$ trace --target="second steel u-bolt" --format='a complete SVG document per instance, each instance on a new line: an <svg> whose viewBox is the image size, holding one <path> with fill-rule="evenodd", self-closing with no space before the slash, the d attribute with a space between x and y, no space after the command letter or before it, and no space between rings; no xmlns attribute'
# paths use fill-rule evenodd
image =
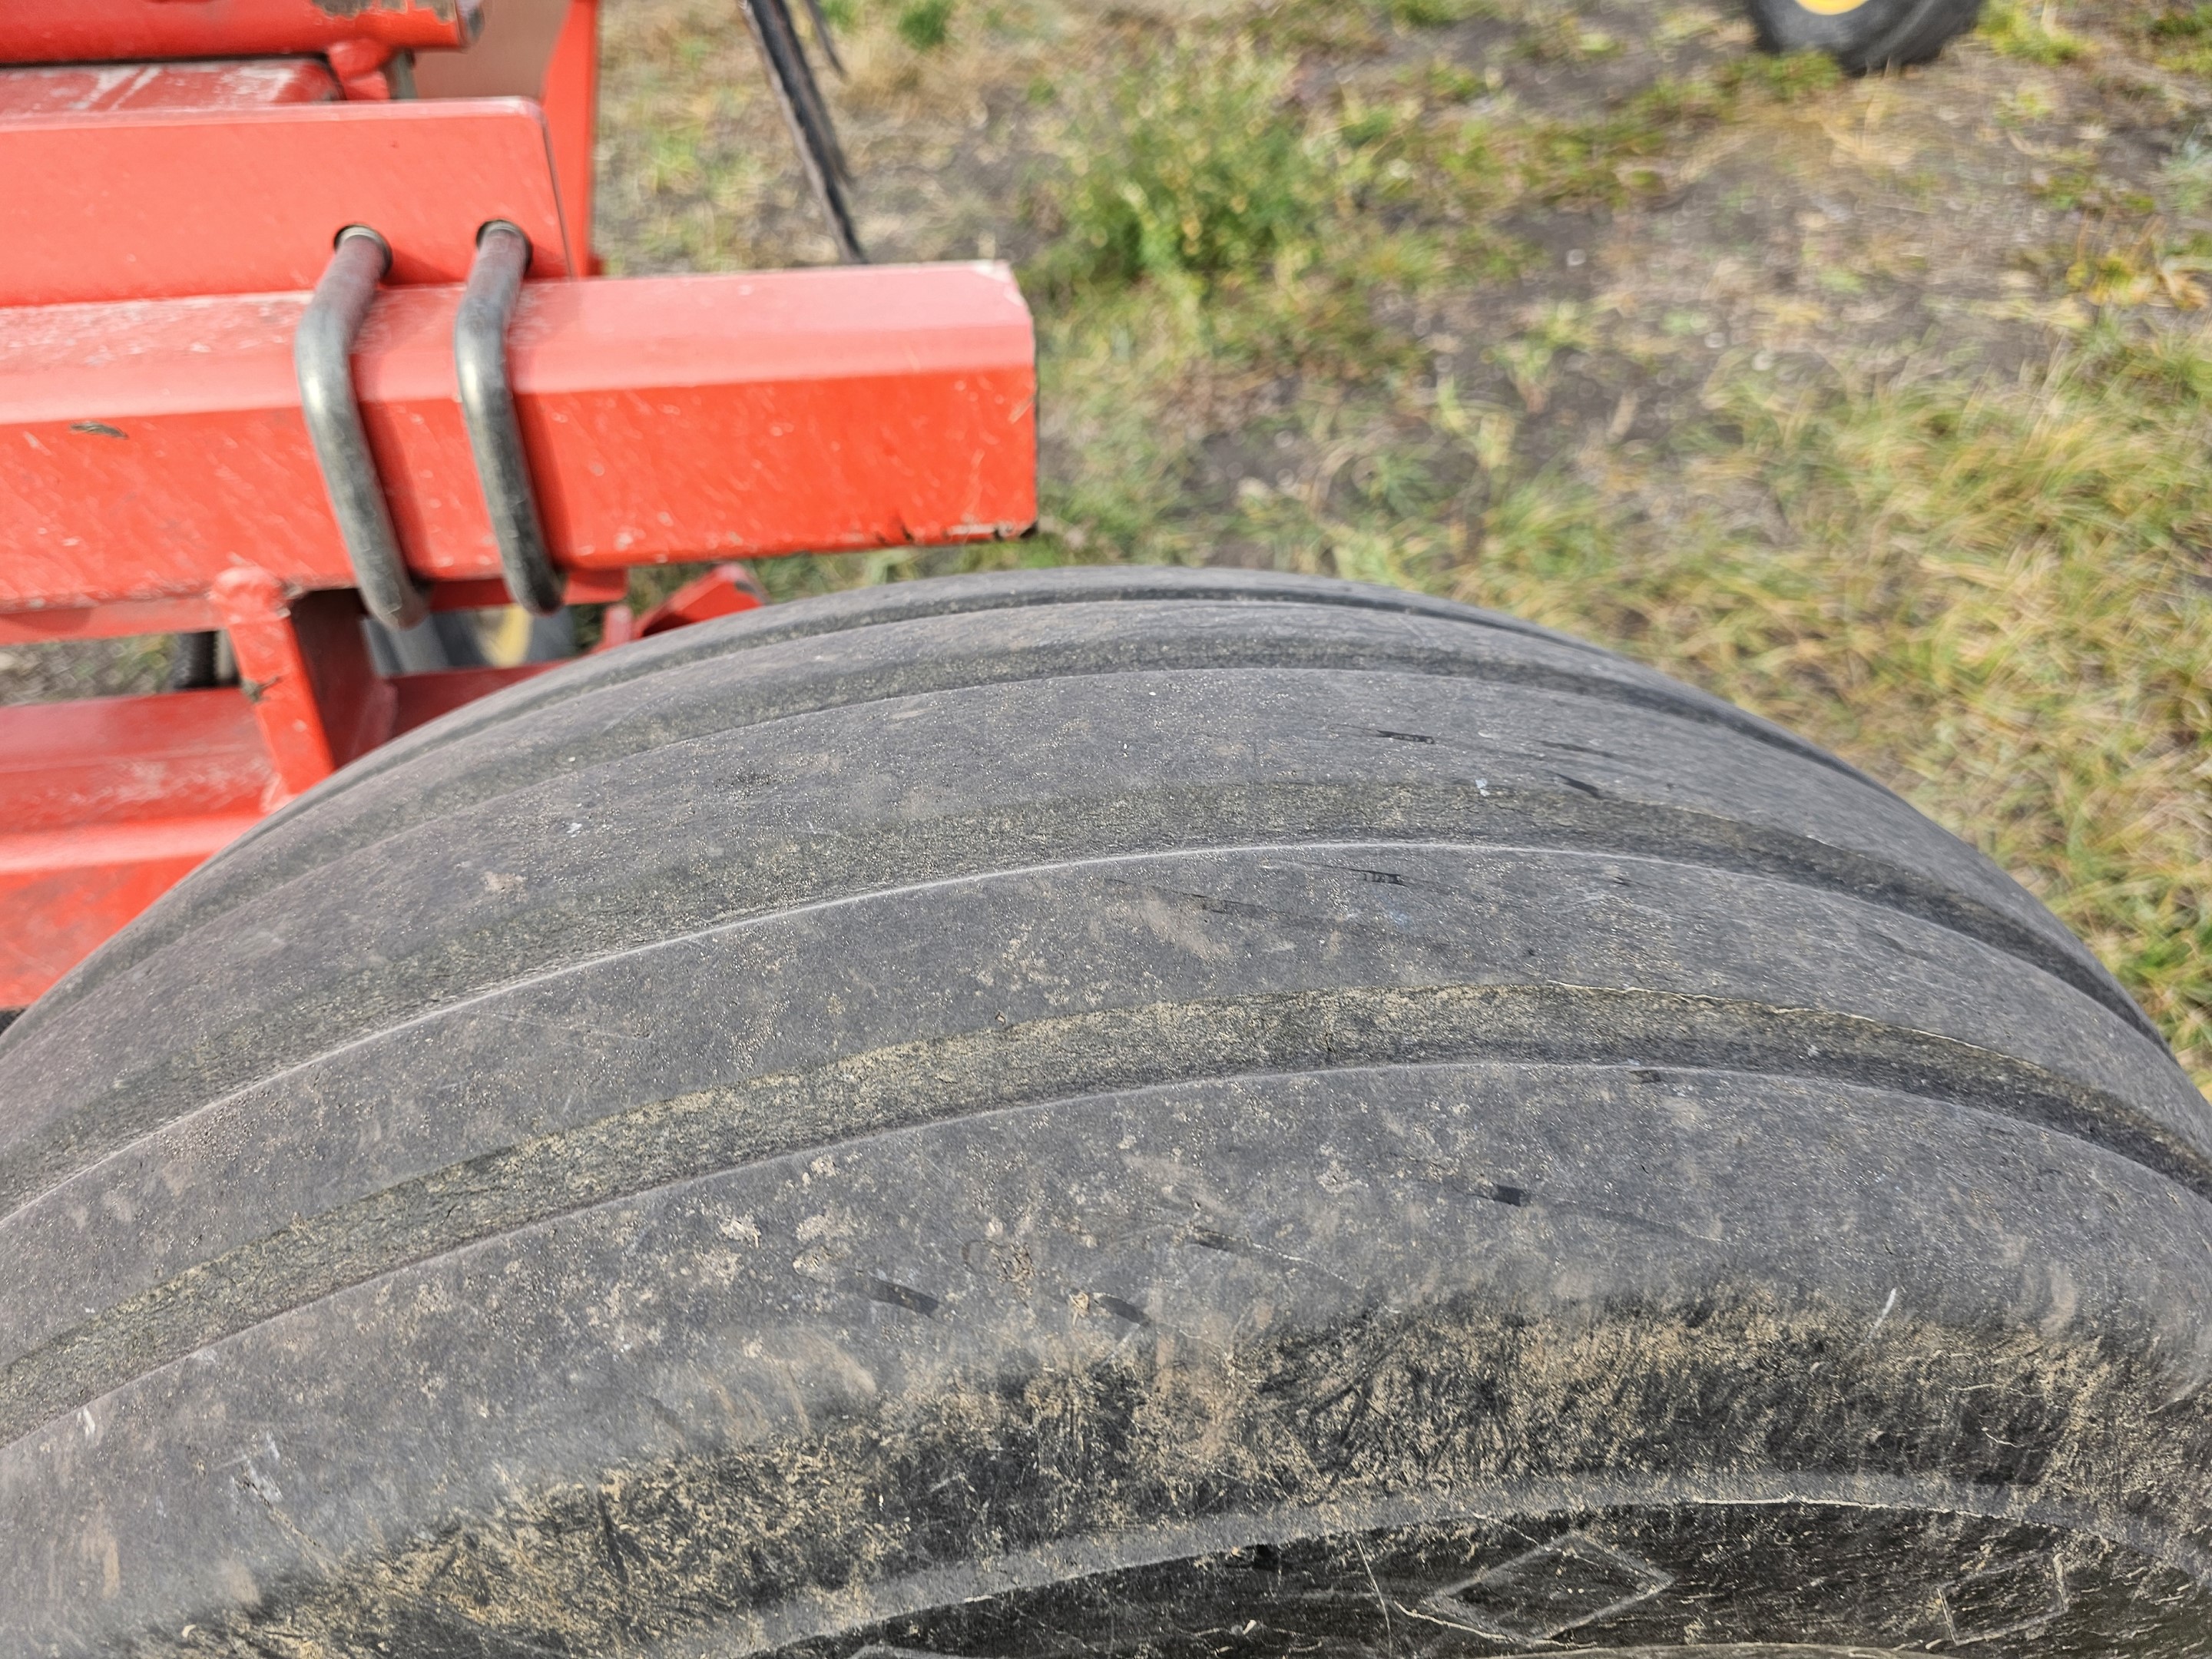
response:
<svg viewBox="0 0 2212 1659"><path fill-rule="evenodd" d="M459 399L508 592L514 601L533 614L548 615L562 605L566 586L550 557L521 438L509 377L506 337L532 253L526 234L509 222L495 220L483 226L454 326L454 347Z"/></svg>
<svg viewBox="0 0 2212 1659"><path fill-rule="evenodd" d="M331 258L312 294L295 334L294 356L302 413L363 604L371 615L394 629L411 629L428 614L428 598L406 568L362 418L350 370L353 345L391 261L390 246L373 228L356 224L339 232Z"/></svg>

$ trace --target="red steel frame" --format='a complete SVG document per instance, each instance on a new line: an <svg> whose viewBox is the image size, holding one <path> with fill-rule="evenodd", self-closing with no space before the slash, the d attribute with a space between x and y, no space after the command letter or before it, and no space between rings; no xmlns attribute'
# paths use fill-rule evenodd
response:
<svg viewBox="0 0 2212 1659"><path fill-rule="evenodd" d="M300 410L291 337L337 229L365 222L390 241L393 266L355 349L354 381L404 558L440 609L504 604L498 556L456 395L453 324L478 226L507 219L532 242L532 273L508 337L510 382L549 546L572 602L617 601L635 564L1018 536L1035 520L1034 343L1027 311L1003 266L960 265L587 281L597 0L492 0L507 7L566 6L525 96L392 101L397 54L463 47L480 23L475 0L405 0L352 9L322 0L11 0L0 15L0 644L222 628L239 665L240 687L0 708L0 1010L25 1004L193 866L271 810L389 738L550 664L383 677L372 662L350 568ZM756 604L735 568L693 583L641 620L609 610L610 644Z"/></svg>

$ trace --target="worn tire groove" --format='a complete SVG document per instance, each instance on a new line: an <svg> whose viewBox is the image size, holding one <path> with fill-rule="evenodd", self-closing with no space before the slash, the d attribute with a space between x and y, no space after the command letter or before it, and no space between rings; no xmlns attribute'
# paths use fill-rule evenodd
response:
<svg viewBox="0 0 2212 1659"><path fill-rule="evenodd" d="M583 955L547 962L527 975L471 980L452 965L471 935L444 939L436 965L403 957L257 1015L253 1034L305 1032L319 1045L234 1049L226 1070L204 1043L174 1063L169 1075L140 1073L118 1079L107 1095L12 1147L0 1164L0 1218L117 1150L199 1106L210 1093L228 1096L389 1028L376 1022L402 997L428 1017L507 988L575 974L635 950L664 948L830 902L878 900L936 882L1017 878L1071 863L1171 855L1428 845L1632 857L1778 880L1887 909L1942 927L2054 977L2158 1042L2156 1029L2109 978L2013 919L1899 866L1822 843L1705 814L1565 792L1539 797L1496 788L1280 787L1208 793L1210 830L1282 839L1171 844L1181 797L1164 792L1150 814L1127 800L1109 830L1075 802L1060 811L979 818L958 835L920 844L896 833L867 835L842 848L802 842L757 863L724 860L720 872L733 889L778 894L775 908L690 915L655 911L650 892L617 890L602 895L595 908L619 915L633 934ZM549 907L525 922L504 921L477 935L488 959L507 964L534 939L587 942L586 915L576 907ZM1475 812L1504 818L1512 838L1474 840L1464 829ZM933 856L947 843L981 849L990 868ZM1365 823L1370 832L1358 841L1328 838L1329 828Z"/></svg>
<svg viewBox="0 0 2212 1659"><path fill-rule="evenodd" d="M1413 989L1363 988L1151 1006L1073 1016L877 1049L804 1072L763 1076L640 1106L580 1127L532 1138L400 1182L234 1248L79 1322L0 1370L0 1447L168 1362L348 1286L549 1219L817 1145L923 1123L1138 1087L1291 1068L1316 1071L1476 1060L1765 1073L1875 1087L2006 1116L2089 1142L2212 1199L2212 1162L2116 1097L1968 1043L1832 1013L1706 997L1555 986L1441 985Z"/></svg>
<svg viewBox="0 0 2212 1659"><path fill-rule="evenodd" d="M1439 649L1393 654L1367 645L1351 651L1235 654L1221 641L1199 639L1179 661L1166 654L1085 671L1046 663L1041 672L1016 672L1029 653L984 653L882 672L839 676L839 696L763 697L738 710L714 707L712 721L668 732L641 722L561 746L575 766L544 765L509 776L495 762L471 774L471 787L449 784L428 800L412 799L258 863L244 893L224 892L222 883L240 858L291 824L304 810L321 808L362 784L434 749L370 757L262 820L216 855L193 895L200 902L164 904L98 952L46 994L54 1008L82 997L176 939L251 900L271 884L299 878L415 826L430 811L441 815L497 800L557 777L573 777L589 767L721 733L754 730L783 720L919 696L1144 672L1308 672L1421 674L1575 696L1745 736L1798 760L1823 766L1887 798L1889 793L1861 772L1785 732L1724 704L1541 665L1488 663ZM12 1030L0 1033L0 1059L8 1052Z"/></svg>

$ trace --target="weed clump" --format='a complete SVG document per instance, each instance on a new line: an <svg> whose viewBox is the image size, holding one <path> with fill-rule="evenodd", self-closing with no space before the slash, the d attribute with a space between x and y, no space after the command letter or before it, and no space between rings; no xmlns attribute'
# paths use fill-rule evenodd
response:
<svg viewBox="0 0 2212 1659"><path fill-rule="evenodd" d="M900 11L895 22L896 32L907 45L917 52L933 51L943 46L948 36L956 0L910 0Z"/></svg>
<svg viewBox="0 0 2212 1659"><path fill-rule="evenodd" d="M1120 83L1091 142L1077 151L1061 209L1066 227L1060 275L1121 281L1170 275L1210 279L1237 270L1264 269L1280 252L1314 237L1332 194L1327 135L1315 132L1290 100L1295 64L1241 42L1176 46Z"/></svg>
<svg viewBox="0 0 2212 1659"><path fill-rule="evenodd" d="M1843 72L1834 58L1825 52L1806 51L1781 54L1757 54L1732 63L1723 73L1730 87L1755 88L1780 101L1791 102L1830 90L1842 82Z"/></svg>
<svg viewBox="0 0 2212 1659"><path fill-rule="evenodd" d="M2184 73L2197 75L2212 74L2212 3L2168 6L2139 24L2137 33L2143 36L2152 58L2164 68Z"/></svg>
<svg viewBox="0 0 2212 1659"><path fill-rule="evenodd" d="M2148 31L2154 38L2183 40L2212 40L2212 3L2170 9L2152 21Z"/></svg>
<svg viewBox="0 0 2212 1659"><path fill-rule="evenodd" d="M2083 56L2086 43L2052 21L2048 4L2036 13L2021 0L1990 0L1980 27L1980 33L2000 52L2014 58L2049 67L2069 63Z"/></svg>
<svg viewBox="0 0 2212 1659"><path fill-rule="evenodd" d="M1778 56L1759 55L1725 65L1716 75L1660 79L1603 115L1532 125L1526 137L1522 170L1525 185L1544 202L1575 205L1618 205L1665 187L1666 171L1650 164L1689 137L1727 124L1762 102L1793 103L1830 91L1841 82L1841 70L1826 53L1808 52Z"/></svg>

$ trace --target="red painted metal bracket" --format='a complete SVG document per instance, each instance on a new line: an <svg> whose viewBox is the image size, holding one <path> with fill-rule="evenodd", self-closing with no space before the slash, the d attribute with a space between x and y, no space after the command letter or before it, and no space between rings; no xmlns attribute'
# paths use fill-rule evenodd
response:
<svg viewBox="0 0 2212 1659"><path fill-rule="evenodd" d="M682 586L639 618L626 604L611 605L603 616L601 641L594 649L602 652L649 636L757 608L767 602L761 583L744 564L723 563Z"/></svg>
<svg viewBox="0 0 2212 1659"><path fill-rule="evenodd" d="M0 1009L23 1006L168 888L293 793L283 769L302 786L322 758L335 758L315 708L286 689L280 677L247 690L225 689L0 708ZM373 730L393 736L556 664L404 675L370 688L355 674L355 744ZM313 673L313 665L279 637L288 620L301 623L302 638L360 615L349 594L313 595L307 616L258 592L250 579L238 601L259 615L234 640L262 674Z"/></svg>
<svg viewBox="0 0 2212 1659"><path fill-rule="evenodd" d="M216 607L236 656L241 690L253 707L276 779L285 795L296 794L389 738L393 724L397 693L374 670L362 624L363 613L358 596L346 589L295 595L265 570L242 565L224 573L215 584Z"/></svg>
<svg viewBox="0 0 2212 1659"><path fill-rule="evenodd" d="M517 98L391 104L303 103L244 109L138 110L18 117L0 127L0 305L17 307L175 296L260 294L310 289L327 263L337 233L352 223L374 225L393 247L392 283L460 283L470 270L477 228L489 219L507 218L530 236L538 278L565 276L577 270L554 179L544 114L536 104Z"/></svg>
<svg viewBox="0 0 2212 1659"><path fill-rule="evenodd" d="M647 612L635 626L636 637L646 637L760 607L767 598L758 580L741 564L726 563L681 586Z"/></svg>
<svg viewBox="0 0 2212 1659"><path fill-rule="evenodd" d="M556 563L577 572L680 560L987 539L1020 534L1035 519L1034 337L1025 305L1005 267L973 264L528 284L511 338L510 362L525 439ZM349 586L352 580L300 415L289 354L301 296L0 310L0 611L207 595L222 571L245 559L299 589ZM489 580L500 567L455 394L451 338L458 290L442 288L387 292L363 333L355 369L366 419L410 567L429 580Z"/></svg>

